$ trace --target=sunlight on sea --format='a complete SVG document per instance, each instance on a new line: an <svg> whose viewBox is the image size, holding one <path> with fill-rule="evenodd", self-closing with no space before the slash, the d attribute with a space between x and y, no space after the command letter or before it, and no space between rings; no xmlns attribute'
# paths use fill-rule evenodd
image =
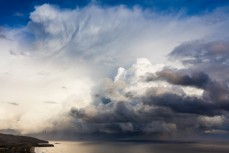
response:
<svg viewBox="0 0 229 153"><path fill-rule="evenodd" d="M55 147L51 148L36 148L36 153L228 153L229 151L229 147L228 143L143 143L121 142L75 142L61 141L63 142L57 141L59 142L49 142L55 145Z"/></svg>

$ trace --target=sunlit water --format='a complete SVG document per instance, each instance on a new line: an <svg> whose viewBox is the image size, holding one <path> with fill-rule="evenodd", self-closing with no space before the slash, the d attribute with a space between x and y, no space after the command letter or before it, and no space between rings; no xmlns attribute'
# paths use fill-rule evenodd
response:
<svg viewBox="0 0 229 153"><path fill-rule="evenodd" d="M229 143L165 143L167 144L159 143L143 143L121 142L69 142L63 141L65 142L51 142L56 146L53 148L38 148L36 149L36 153L229 153Z"/></svg>

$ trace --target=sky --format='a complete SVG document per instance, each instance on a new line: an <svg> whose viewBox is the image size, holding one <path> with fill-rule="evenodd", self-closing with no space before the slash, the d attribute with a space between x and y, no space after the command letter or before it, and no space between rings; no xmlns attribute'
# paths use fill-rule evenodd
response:
<svg viewBox="0 0 229 153"><path fill-rule="evenodd" d="M49 139L73 139L77 140L90 139L124 140L130 139L172 140L213 139L229 139L229 36L228 32L229 22L229 0L132 0L91 0L76 1L72 0L39 0L18 2L18 0L1 0L0 5L0 94L0 132L39 136L43 136Z"/></svg>

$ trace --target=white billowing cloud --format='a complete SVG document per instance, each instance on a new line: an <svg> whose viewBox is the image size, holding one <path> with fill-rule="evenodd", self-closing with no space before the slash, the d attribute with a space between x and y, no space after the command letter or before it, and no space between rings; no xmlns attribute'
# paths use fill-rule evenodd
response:
<svg viewBox="0 0 229 153"><path fill-rule="evenodd" d="M189 86L185 86L173 85L164 80L156 79L154 81L150 81L150 82L146 80L146 76L149 74L154 75L157 77L157 72L158 72L162 71L165 67L165 65L159 64L153 65L148 59L144 58L140 58L128 69L126 69L121 67L119 68L116 76L115 77L114 81L110 80L105 80L103 85L104 91L101 92L103 93L114 101L125 101L125 96L129 93L135 94L134 95L134 97L140 97L146 94L147 91L151 88L158 88L161 90L157 90L157 93L154 93L159 95L167 93L171 93L179 95L183 95L202 96L203 92L203 90L198 88Z"/></svg>
<svg viewBox="0 0 229 153"><path fill-rule="evenodd" d="M34 133L53 128L58 120L73 107L81 108L90 104L93 100L92 93L94 94L94 87L99 85L102 79L115 73L116 69L121 66L126 67L130 65L139 57L147 57L147 59L141 58L129 69L120 68L114 82L108 79L104 86L111 89L118 88L114 93L108 93L115 100L125 100L125 94L129 92L135 92L139 95L143 94L150 87L161 87L161 92L165 92L173 86L164 81L151 82L149 83L142 82L142 77L147 73L154 73L167 66L179 67L173 63L167 65L166 56L176 46L185 41L190 41L198 39L220 39L222 33L218 28L225 29L228 22L227 20L216 20L217 16L217 11L207 15L187 17L183 17L179 15L163 15L136 7L131 9L121 6L105 8L93 5L82 8L71 9L62 9L52 5L46 4L36 7L30 15L30 22L25 27L18 29L6 29L4 35L0 39L1 52L0 69L0 90L1 94L0 99L0 122L5 124L0 124L0 129L16 129L23 133ZM189 87L183 87L181 88L174 88L174 92L181 94L202 95L201 89ZM18 105L10 105L10 103L17 103ZM121 89L124 93L119 93Z"/></svg>

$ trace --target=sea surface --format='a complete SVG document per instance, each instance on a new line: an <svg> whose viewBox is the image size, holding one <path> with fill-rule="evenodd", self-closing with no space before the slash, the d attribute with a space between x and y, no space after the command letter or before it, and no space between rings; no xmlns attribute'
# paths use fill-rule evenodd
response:
<svg viewBox="0 0 229 153"><path fill-rule="evenodd" d="M220 143L215 143L211 142L211 143L204 142L180 143L166 143L144 142L77 142L61 141L55 142L49 142L55 145L55 147L51 148L36 148L36 153L229 153L229 143L224 143L226 142Z"/></svg>

